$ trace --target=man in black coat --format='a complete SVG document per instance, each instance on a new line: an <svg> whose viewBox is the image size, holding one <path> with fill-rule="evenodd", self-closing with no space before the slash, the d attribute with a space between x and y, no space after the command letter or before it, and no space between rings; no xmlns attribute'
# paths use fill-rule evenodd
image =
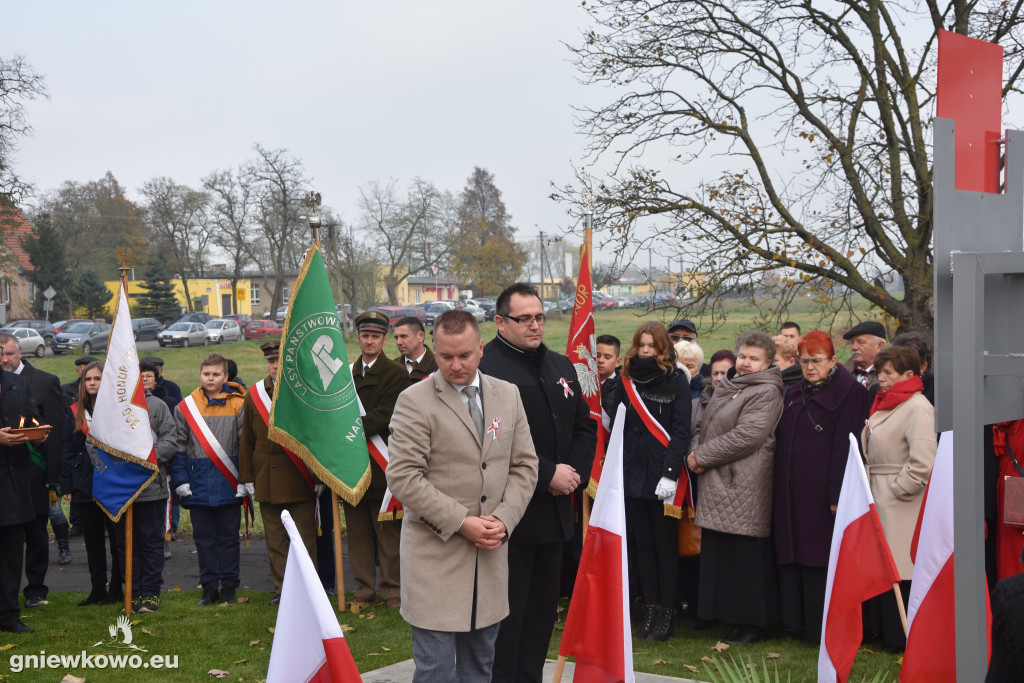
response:
<svg viewBox="0 0 1024 683"><path fill-rule="evenodd" d="M26 436L11 434L10 429L18 426L21 417L36 416L36 410L27 379L0 369L0 463L0 631L27 633L34 630L21 622L18 596L22 573L25 524L35 519L30 478L34 465L28 450Z"/></svg>
<svg viewBox="0 0 1024 683"><path fill-rule="evenodd" d="M52 427L47 439L32 457L34 465L31 469L32 496L35 518L25 525L25 573L27 581L24 591L26 608L36 607L46 599L48 591L45 581L49 558L49 539L46 522L52 521L59 552L59 564L70 564L69 525L58 502L57 492L59 481L65 412L60 383L58 377L35 368L22 360L20 347L17 338L7 333L0 333L0 367L26 379L35 403L35 414L40 416L41 423Z"/></svg>
<svg viewBox="0 0 1024 683"><path fill-rule="evenodd" d="M556 620L561 561L564 545L573 535L574 513L571 502L573 492L588 481L596 447L596 423L592 419L574 368L570 360L543 345L545 317L537 290L525 283L515 283L502 292L496 303L497 337L487 344L478 370L518 386L539 460L538 482L529 506L509 540L509 615L502 623L497 639L492 681L540 681L551 635Z"/></svg>

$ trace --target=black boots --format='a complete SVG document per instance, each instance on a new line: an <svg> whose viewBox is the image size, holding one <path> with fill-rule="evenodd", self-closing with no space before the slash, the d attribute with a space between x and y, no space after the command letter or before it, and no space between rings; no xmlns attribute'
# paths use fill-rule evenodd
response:
<svg viewBox="0 0 1024 683"><path fill-rule="evenodd" d="M646 639L652 641L666 641L673 633L673 624L675 609L668 607L657 607L657 612L654 621L654 625Z"/></svg>
<svg viewBox="0 0 1024 683"><path fill-rule="evenodd" d="M94 604L104 604L108 596L105 586L100 586L98 587L94 587L85 600L78 602L78 606L86 606Z"/></svg>
<svg viewBox="0 0 1024 683"><path fill-rule="evenodd" d="M69 525L65 524L61 524L53 527L54 534L59 553L58 554L58 564L62 566L70 563L71 561Z"/></svg>
<svg viewBox="0 0 1024 683"><path fill-rule="evenodd" d="M659 608L655 605L644 605L644 616L640 628L632 636L637 639L646 639L653 629Z"/></svg>
<svg viewBox="0 0 1024 683"><path fill-rule="evenodd" d="M225 585L222 589L220 598L220 602L232 604L236 602L236 588L232 585Z"/></svg>
<svg viewBox="0 0 1024 683"><path fill-rule="evenodd" d="M219 592L217 588L212 586L210 587L204 587L202 598L198 601L197 605L214 605L219 603Z"/></svg>

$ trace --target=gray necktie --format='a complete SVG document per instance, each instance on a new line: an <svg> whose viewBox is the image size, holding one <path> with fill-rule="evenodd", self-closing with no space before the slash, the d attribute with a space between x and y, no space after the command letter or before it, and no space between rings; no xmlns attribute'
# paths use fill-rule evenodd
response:
<svg viewBox="0 0 1024 683"><path fill-rule="evenodd" d="M476 398L478 392L478 388L474 386L465 386L462 390L466 396L470 415L476 427L481 444L484 436L484 423L482 414Z"/></svg>

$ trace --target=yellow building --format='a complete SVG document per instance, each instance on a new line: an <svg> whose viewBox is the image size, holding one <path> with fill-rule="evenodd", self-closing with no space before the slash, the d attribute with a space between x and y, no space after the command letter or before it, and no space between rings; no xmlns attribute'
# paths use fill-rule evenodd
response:
<svg viewBox="0 0 1024 683"><path fill-rule="evenodd" d="M252 284L249 279L240 279L234 291L232 289L231 280L223 278L195 278L188 281L190 294L193 300L193 310L205 312L217 319L233 312L232 299L237 303L237 313L252 316ZM134 280L128 282L128 296L132 301L147 293L143 286L144 280ZM184 288L180 279L170 280L174 287L174 292L184 312L188 310ZM104 282L108 289L116 296L118 289L118 280Z"/></svg>

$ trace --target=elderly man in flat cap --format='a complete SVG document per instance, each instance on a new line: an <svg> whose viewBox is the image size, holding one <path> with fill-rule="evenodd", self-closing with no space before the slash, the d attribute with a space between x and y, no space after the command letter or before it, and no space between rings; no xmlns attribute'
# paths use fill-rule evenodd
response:
<svg viewBox="0 0 1024 683"><path fill-rule="evenodd" d="M376 568L374 546L375 537L380 559L380 593L389 608L401 607L399 550L401 527L401 520L378 521L378 516L387 488L384 470L371 458L371 483L358 505L354 506L342 501L347 527L349 554L356 586L353 602L362 606L376 599ZM408 374L403 366L387 358L383 352L390 321L385 313L374 309L359 314L355 319L361 355L352 368L355 387L365 413L362 419L366 439L378 434L386 443L390 435L389 425L399 394L410 385Z"/></svg>
<svg viewBox="0 0 1024 683"><path fill-rule="evenodd" d="M281 521L281 513L287 509L294 521L309 555L316 563L316 513L317 497L323 487L301 459L268 438L268 426L274 393L280 350L280 339L266 339L259 345L267 362L267 377L256 383L246 395L239 454L239 480L253 486L253 499L260 503L260 513L265 529L265 537L275 595L269 600L272 606L279 604L286 562L290 544L288 534Z"/></svg>
<svg viewBox="0 0 1024 683"><path fill-rule="evenodd" d="M877 371L874 366L874 360L877 354L886 345L885 330L883 325L876 321L865 321L853 327L844 334L843 338L851 343L851 358L844 366L853 374L858 382L869 389L877 384Z"/></svg>

